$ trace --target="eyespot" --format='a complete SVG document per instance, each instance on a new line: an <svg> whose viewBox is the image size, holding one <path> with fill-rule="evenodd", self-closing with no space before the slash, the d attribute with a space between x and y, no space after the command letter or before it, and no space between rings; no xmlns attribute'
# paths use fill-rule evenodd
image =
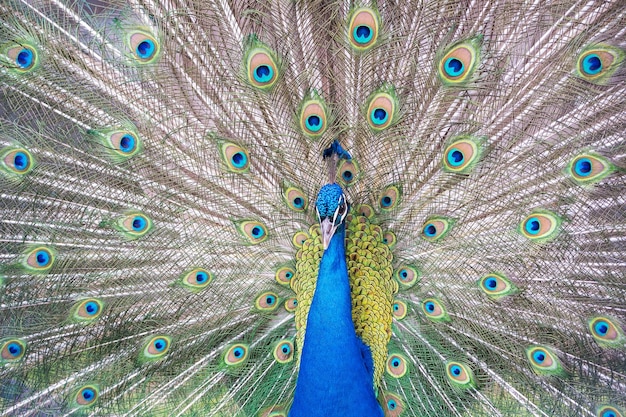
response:
<svg viewBox="0 0 626 417"><path fill-rule="evenodd" d="M268 237L268 233L267 229L265 225L258 221L252 220L243 220L239 221L234 221L237 231L251 244L258 244L264 242Z"/></svg>
<svg viewBox="0 0 626 417"><path fill-rule="evenodd" d="M589 319L587 324L592 335L598 344L603 347L612 347L616 348L623 347L626 340L623 332L615 320L606 316L597 316Z"/></svg>
<svg viewBox="0 0 626 417"><path fill-rule="evenodd" d="M160 44L148 31L133 31L126 38L133 57L141 64L150 64L156 62L156 61L160 54Z"/></svg>
<svg viewBox="0 0 626 417"><path fill-rule="evenodd" d="M539 243L550 241L556 237L561 221L554 213L544 210L535 210L522 221L519 229L522 234L529 239Z"/></svg>
<svg viewBox="0 0 626 417"><path fill-rule="evenodd" d="M44 273L49 271L52 267L56 258L56 253L51 247L37 246L23 253L22 265L31 272L36 273Z"/></svg>
<svg viewBox="0 0 626 417"><path fill-rule="evenodd" d="M26 343L19 339L6 339L1 341L0 356L0 364L8 363L12 363L20 361L24 357L26 350Z"/></svg>
<svg viewBox="0 0 626 417"><path fill-rule="evenodd" d="M484 276L478 281L478 285L488 297L496 300L506 296L511 295L517 292L517 289L508 278L501 274L495 273L491 273Z"/></svg>
<svg viewBox="0 0 626 417"><path fill-rule="evenodd" d="M389 211L395 209L398 205L400 201L401 193L400 189L394 185L390 185L385 188L381 194L379 198L379 203L381 210L385 211Z"/></svg>
<svg viewBox="0 0 626 417"><path fill-rule="evenodd" d="M446 374L450 383L454 386L462 388L466 388L475 387L475 382L474 375L470 367L460 362L454 361L447 361L446 364Z"/></svg>
<svg viewBox="0 0 626 417"><path fill-rule="evenodd" d="M105 132L104 143L105 147L111 151L113 156L122 161L126 160L138 154L142 150L142 145L136 133L126 130L121 130L117 131Z"/></svg>
<svg viewBox="0 0 626 417"><path fill-rule="evenodd" d="M297 231L294 235L292 239L292 242L296 248L302 248L302 246L307 239L309 239L309 235L305 232L301 231Z"/></svg>
<svg viewBox="0 0 626 417"><path fill-rule="evenodd" d="M275 278L278 283L284 285L290 285L291 279L295 276L295 272L293 268L289 266L285 266L281 267L276 271Z"/></svg>
<svg viewBox="0 0 626 417"><path fill-rule="evenodd" d="M278 296L277 294L267 291L269 292L264 292L259 295L255 300L255 306L258 311L267 312L274 311L277 307L279 303Z"/></svg>
<svg viewBox="0 0 626 417"><path fill-rule="evenodd" d="M183 287L194 293L199 292L205 288L213 281L214 277L212 273L205 269L201 268L194 268L183 273L180 277L178 281Z"/></svg>
<svg viewBox="0 0 626 417"><path fill-rule="evenodd" d="M163 335L159 335L151 338L145 343L143 350L143 355L141 359L143 361L153 361L161 359L167 354L171 345L171 338L167 336Z"/></svg>
<svg viewBox="0 0 626 417"><path fill-rule="evenodd" d="M287 188L283 191L283 198L289 208L297 212L303 212L307 209L308 203L307 197L302 190L296 187L291 186Z"/></svg>
<svg viewBox="0 0 626 417"><path fill-rule="evenodd" d="M140 212L136 211L129 211L117 220L114 227L125 236L130 239L134 239L139 238L147 234L151 230L153 225L151 220L147 216Z"/></svg>
<svg viewBox="0 0 626 417"><path fill-rule="evenodd" d="M444 85L463 85L469 81L477 66L479 59L479 47L481 39L478 37L454 45L448 49L439 63L438 71L440 79Z"/></svg>
<svg viewBox="0 0 626 417"><path fill-rule="evenodd" d="M406 358L402 355L397 353L389 354L386 364L386 371L391 377L396 378L400 378L406 375L408 369L407 362Z"/></svg>
<svg viewBox="0 0 626 417"><path fill-rule="evenodd" d="M5 148L0 155L1 160L0 169L6 173L12 175L17 175L21 176L30 172L34 166L34 161L32 155L26 149L20 148Z"/></svg>
<svg viewBox="0 0 626 417"><path fill-rule="evenodd" d="M422 237L427 240L434 242L439 240L446 236L449 232L453 223L450 219L442 217L430 217L424 224L422 228Z"/></svg>
<svg viewBox="0 0 626 417"><path fill-rule="evenodd" d="M401 416L404 409L404 405L399 396L388 392L386 392L383 397L382 401L384 405L385 411L385 417L396 417Z"/></svg>
<svg viewBox="0 0 626 417"><path fill-rule="evenodd" d="M402 290L406 290L414 286L419 280L419 276L417 268L409 265L403 265L394 271L394 277L398 282Z"/></svg>
<svg viewBox="0 0 626 417"><path fill-rule="evenodd" d="M276 361L280 363L288 363L293 360L294 346L292 341L288 339L285 339L278 342L274 345L273 351L273 355Z"/></svg>
<svg viewBox="0 0 626 417"><path fill-rule="evenodd" d="M432 321L439 322L450 321L450 317L448 315L445 308L441 302L434 298L428 298L422 301L422 309L426 316Z"/></svg>
<svg viewBox="0 0 626 417"><path fill-rule="evenodd" d="M529 361L535 372L540 375L555 375L563 373L560 363L557 357L551 349L545 346L530 346L526 348L526 354Z"/></svg>
<svg viewBox="0 0 626 417"><path fill-rule="evenodd" d="M86 407L90 406L94 404L98 398L99 394L99 390L97 386L93 385L85 385L77 390L75 396L74 400L77 406L82 407Z"/></svg>
<svg viewBox="0 0 626 417"><path fill-rule="evenodd" d="M220 151L222 159L226 165L228 171L235 173L242 173L248 171L250 162L248 152L242 147L230 142L220 143Z"/></svg>
<svg viewBox="0 0 626 417"><path fill-rule="evenodd" d="M95 298L90 298L78 302L72 309L72 316L74 320L81 322L87 322L92 321L96 319L100 316L102 312L104 307L104 303L100 300Z"/></svg>
<svg viewBox="0 0 626 417"><path fill-rule="evenodd" d="M397 238L394 232L388 230L384 232L383 237L383 243L384 243L391 249L395 248L395 247L397 243Z"/></svg>
<svg viewBox="0 0 626 417"><path fill-rule="evenodd" d="M401 320L405 318L407 314L408 311L406 303L402 301L398 300L394 300L394 302L392 306L392 311L393 317L397 320Z"/></svg>
<svg viewBox="0 0 626 417"><path fill-rule="evenodd" d="M375 44L378 38L380 23L380 17L374 10L366 8L359 8L353 12L349 21L349 42L356 51L361 52L368 50Z"/></svg>
<svg viewBox="0 0 626 417"><path fill-rule="evenodd" d="M284 306L287 311L291 313L295 312L297 307L297 301L296 297L289 297L285 302Z"/></svg>
<svg viewBox="0 0 626 417"><path fill-rule="evenodd" d="M348 160L343 159L339 164L337 174L337 178L340 184L346 187L353 185L360 177L359 165L354 159Z"/></svg>
<svg viewBox="0 0 626 417"><path fill-rule="evenodd" d="M622 417L624 416L623 412L616 407L614 406L608 405L604 405L597 408L597 416L600 417Z"/></svg>
<svg viewBox="0 0 626 417"><path fill-rule="evenodd" d="M245 362L247 358L249 353L249 349L248 345L239 343L230 346L225 352L223 359L224 363L229 366L237 366L241 365Z"/></svg>
<svg viewBox="0 0 626 417"><path fill-rule="evenodd" d="M9 68L14 71L20 73L25 73L30 72L37 68L39 64L39 57L36 47L24 42L18 45L6 48L4 52L9 60L10 64Z"/></svg>
<svg viewBox="0 0 626 417"><path fill-rule="evenodd" d="M617 48L606 45L596 45L585 48L578 56L576 70L577 75L585 80L596 84L605 85L609 78L621 64L624 59L624 52Z"/></svg>
<svg viewBox="0 0 626 417"><path fill-rule="evenodd" d="M279 73L277 61L273 52L266 46L254 38L251 38L245 60L247 77L251 85L263 90L268 90L272 88L278 79Z"/></svg>
<svg viewBox="0 0 626 417"><path fill-rule="evenodd" d="M468 136L463 136L463 137L452 142L444 151L443 163L443 167L445 171L449 172L467 174L474 168L480 156L481 150L477 140Z"/></svg>
<svg viewBox="0 0 626 417"><path fill-rule="evenodd" d="M373 218L375 213L373 207L367 204L360 204L355 207L355 211L359 216L363 216L369 219Z"/></svg>
<svg viewBox="0 0 626 417"><path fill-rule="evenodd" d="M568 166L567 172L573 179L577 183L581 185L587 185L596 183L605 178L615 170L615 166L606 159L597 154L583 153L572 160Z"/></svg>
<svg viewBox="0 0 626 417"><path fill-rule="evenodd" d="M318 138L326 131L328 122L327 117L327 108L323 100L316 95L316 98L307 100L301 105L300 116L300 127L303 133L309 137L314 138Z"/></svg>
<svg viewBox="0 0 626 417"><path fill-rule="evenodd" d="M381 131L390 126L396 120L396 113L398 106L398 101L393 90L389 88L389 92L381 92L373 94L368 101L367 112L367 120L371 129L375 131Z"/></svg>

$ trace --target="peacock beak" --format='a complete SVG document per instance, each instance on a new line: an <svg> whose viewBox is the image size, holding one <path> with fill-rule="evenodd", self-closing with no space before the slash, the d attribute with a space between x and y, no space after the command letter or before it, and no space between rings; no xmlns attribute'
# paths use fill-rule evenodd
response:
<svg viewBox="0 0 626 417"><path fill-rule="evenodd" d="M338 226L334 225L332 220L329 218L324 218L320 223L324 251L327 249L333 236L336 231Z"/></svg>

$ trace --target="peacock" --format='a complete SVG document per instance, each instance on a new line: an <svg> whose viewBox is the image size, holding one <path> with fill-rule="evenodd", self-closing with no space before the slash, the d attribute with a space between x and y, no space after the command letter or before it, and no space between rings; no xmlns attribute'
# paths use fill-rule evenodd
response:
<svg viewBox="0 0 626 417"><path fill-rule="evenodd" d="M95 416L380 417L413 416L626 417L626 4L620 0L375 0L169 1L3 0L0 11L0 416Z"/></svg>

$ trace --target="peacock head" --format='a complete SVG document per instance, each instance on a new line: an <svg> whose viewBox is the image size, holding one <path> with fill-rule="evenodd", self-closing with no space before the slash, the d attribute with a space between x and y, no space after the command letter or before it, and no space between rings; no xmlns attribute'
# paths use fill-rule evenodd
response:
<svg viewBox="0 0 626 417"><path fill-rule="evenodd" d="M324 249L327 249L333 236L340 227L343 227L345 219L347 215L349 206L345 195L341 187L334 183L324 185L318 194L316 205L316 210L321 229L323 245Z"/></svg>

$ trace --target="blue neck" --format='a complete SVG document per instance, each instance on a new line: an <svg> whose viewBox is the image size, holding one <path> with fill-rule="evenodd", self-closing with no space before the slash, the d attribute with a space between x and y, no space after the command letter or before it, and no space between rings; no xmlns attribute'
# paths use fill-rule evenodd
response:
<svg viewBox="0 0 626 417"><path fill-rule="evenodd" d="M328 417L335 416L358 417L382 417L383 413L376 399L373 387L372 362L371 353L356 335L352 319L352 303L345 254L345 229L342 225L334 235L321 260L315 291L308 317L299 371L294 398L289 417Z"/></svg>

